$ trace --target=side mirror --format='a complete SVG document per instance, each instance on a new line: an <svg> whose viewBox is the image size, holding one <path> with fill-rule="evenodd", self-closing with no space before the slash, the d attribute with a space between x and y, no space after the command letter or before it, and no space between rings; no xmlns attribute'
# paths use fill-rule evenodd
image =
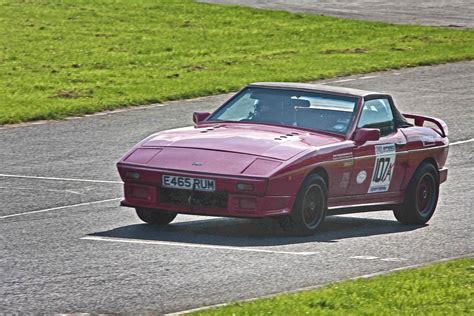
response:
<svg viewBox="0 0 474 316"><path fill-rule="evenodd" d="M361 128L357 130L356 131L354 138L354 142L361 144L366 142L369 141L375 141L380 139L380 131L379 129L371 128Z"/></svg>
<svg viewBox="0 0 474 316"><path fill-rule="evenodd" d="M197 124L203 121L208 117L209 117L210 113L208 112L194 112L193 115L193 121L196 125Z"/></svg>

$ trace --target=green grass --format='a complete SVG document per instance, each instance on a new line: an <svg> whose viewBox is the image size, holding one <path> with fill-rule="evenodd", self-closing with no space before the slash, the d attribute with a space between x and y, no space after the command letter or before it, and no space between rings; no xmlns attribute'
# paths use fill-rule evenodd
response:
<svg viewBox="0 0 474 316"><path fill-rule="evenodd" d="M225 307L217 308L195 313L192 315L358 315L474 315L474 258L468 258L435 264L420 268L401 271L387 275L366 279L353 280L334 284L317 290L301 292L296 294L280 295L272 298L243 303L236 303Z"/></svg>
<svg viewBox="0 0 474 316"><path fill-rule="evenodd" d="M189 1L96 1L82 0L60 1L0 1L0 124L42 119L54 119L141 104L220 93L235 90L251 81L304 81L378 70L449 62L474 58L474 32L470 30L393 25L273 11L193 3Z"/></svg>

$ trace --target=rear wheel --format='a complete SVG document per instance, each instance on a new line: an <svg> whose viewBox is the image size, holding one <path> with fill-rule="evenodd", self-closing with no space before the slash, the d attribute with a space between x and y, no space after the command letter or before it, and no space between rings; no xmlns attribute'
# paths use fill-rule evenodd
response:
<svg viewBox="0 0 474 316"><path fill-rule="evenodd" d="M324 219L327 207L327 185L323 178L317 174L312 174L305 179L297 196L294 207L291 214L283 218L280 218L280 224L283 229L290 231L298 235L306 236L314 234Z"/></svg>
<svg viewBox="0 0 474 316"><path fill-rule="evenodd" d="M438 174L436 168L431 164L427 163L423 163L416 171L406 190L404 203L398 206L394 210L394 215L399 222L407 224L426 224L433 215L437 205L439 193L439 187Z"/></svg>
<svg viewBox="0 0 474 316"><path fill-rule="evenodd" d="M162 226L166 225L170 223L174 220L178 213L164 212L160 210L145 208L136 208L136 212L139 218L143 221L150 224L157 225L162 225Z"/></svg>

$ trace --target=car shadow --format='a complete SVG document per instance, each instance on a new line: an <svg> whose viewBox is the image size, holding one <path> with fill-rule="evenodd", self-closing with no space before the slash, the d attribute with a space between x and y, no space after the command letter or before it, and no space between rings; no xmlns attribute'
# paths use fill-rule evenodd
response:
<svg viewBox="0 0 474 316"><path fill-rule="evenodd" d="M394 220L390 220L339 216L332 216L326 218L317 234L307 237L296 237L282 230L275 219L251 219L217 218L174 223L164 227L146 224L138 224L125 226L106 231L89 234L89 236L96 236L153 241L160 241L190 243L223 246L270 246L299 244L313 242L336 242L342 239L404 232L418 229L427 225L403 225Z"/></svg>

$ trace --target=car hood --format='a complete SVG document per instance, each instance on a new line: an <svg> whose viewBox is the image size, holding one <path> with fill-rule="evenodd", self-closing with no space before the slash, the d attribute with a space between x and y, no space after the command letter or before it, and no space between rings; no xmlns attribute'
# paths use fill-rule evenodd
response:
<svg viewBox="0 0 474 316"><path fill-rule="evenodd" d="M277 170L284 162L308 149L340 141L340 138L289 128L283 128L274 126L243 124L234 123L209 126L189 127L160 132L149 137L122 158L122 163L146 166L146 167L181 172L193 172L229 175L243 175L267 177Z"/></svg>
<svg viewBox="0 0 474 316"><path fill-rule="evenodd" d="M325 145L339 141L339 138L316 133L312 133L291 128L280 127L250 124L237 124L224 124L202 127L190 127L182 128L161 132L151 136L142 145L142 147L167 147L197 149L237 153L276 159L281 160L287 160L304 151L311 147Z"/></svg>

